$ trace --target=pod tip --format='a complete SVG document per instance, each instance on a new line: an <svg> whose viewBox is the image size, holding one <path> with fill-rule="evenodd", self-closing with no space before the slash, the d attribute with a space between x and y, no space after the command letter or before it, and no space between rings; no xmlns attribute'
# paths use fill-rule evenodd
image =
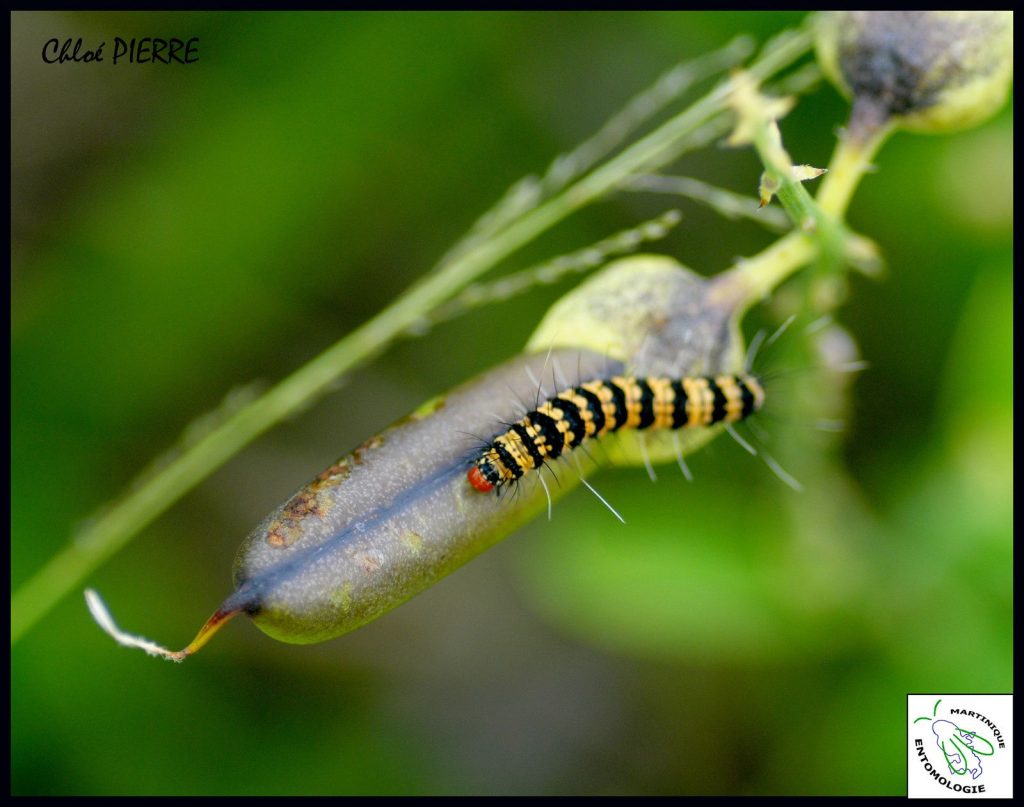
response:
<svg viewBox="0 0 1024 807"><path fill-rule="evenodd" d="M240 609L230 610L218 609L203 626L190 644L182 650L172 651L143 637L127 633L118 628L105 604L95 590L88 589L83 593L90 612L97 624L112 638L122 646L141 649L149 655L163 658L180 663L188 656L198 651L224 623L241 611Z"/></svg>

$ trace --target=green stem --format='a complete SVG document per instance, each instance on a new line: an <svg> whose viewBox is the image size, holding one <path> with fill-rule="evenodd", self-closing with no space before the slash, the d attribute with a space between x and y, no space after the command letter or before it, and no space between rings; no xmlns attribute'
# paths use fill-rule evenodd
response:
<svg viewBox="0 0 1024 807"><path fill-rule="evenodd" d="M871 137L856 141L847 137L840 138L823 182L816 197L812 199L800 183L792 182L795 194L787 208L798 227L803 218L795 218L811 210L816 224L814 232L793 231L753 257L741 260L730 270L719 276L720 294L736 303L738 321L749 308L766 298L774 289L796 271L821 257L839 259L843 250L841 242L848 235L842 223L853 195L864 175L872 170L872 159L892 131L888 125L875 131ZM784 180L777 194L783 202L783 189L790 190ZM768 170L770 160L762 153L762 158Z"/></svg>
<svg viewBox="0 0 1024 807"><path fill-rule="evenodd" d="M854 193L864 175L871 170L871 162L878 150L893 130L890 124L877 129L871 136L863 140L856 140L845 135L841 137L816 199L816 203L821 211L842 221Z"/></svg>
<svg viewBox="0 0 1024 807"><path fill-rule="evenodd" d="M738 261L733 268L720 275L717 281L723 300L735 306L737 321L741 320L746 311L768 297L774 289L798 269L811 263L819 254L818 244L803 232L795 231L788 234L754 256Z"/></svg>
<svg viewBox="0 0 1024 807"><path fill-rule="evenodd" d="M438 268L403 294L396 302L231 417L96 520L13 594L11 605L11 642L17 641L61 599L170 506L257 437L322 394L344 374L385 348L396 337L479 275L575 211L617 187L627 176L656 169L675 157L674 146L690 132L723 110L730 83L725 82L675 117L518 220ZM810 48L811 36L808 30L798 31L760 58L748 71L762 81L795 61Z"/></svg>

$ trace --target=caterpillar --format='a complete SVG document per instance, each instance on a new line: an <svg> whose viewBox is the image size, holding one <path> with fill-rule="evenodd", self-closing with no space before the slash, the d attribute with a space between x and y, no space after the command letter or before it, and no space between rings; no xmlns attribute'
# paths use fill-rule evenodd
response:
<svg viewBox="0 0 1024 807"><path fill-rule="evenodd" d="M764 402L764 390L758 378L748 374L672 378L664 377L620 376L592 381L569 388L549 398L487 444L467 472L468 481L473 488L483 493L502 488L587 441L624 429L676 429L737 422L760 410Z"/></svg>

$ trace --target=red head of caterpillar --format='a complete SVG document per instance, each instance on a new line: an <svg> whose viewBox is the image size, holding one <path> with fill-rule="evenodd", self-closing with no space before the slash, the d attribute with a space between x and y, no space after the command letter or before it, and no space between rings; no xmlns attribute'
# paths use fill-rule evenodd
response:
<svg viewBox="0 0 1024 807"><path fill-rule="evenodd" d="M677 429L735 423L760 410L764 402L764 391L757 377L747 374L673 378L663 377L619 376L591 381L565 390L549 398L493 439L481 452L467 473L469 484L479 492L487 492L516 481L585 441L624 429Z"/></svg>

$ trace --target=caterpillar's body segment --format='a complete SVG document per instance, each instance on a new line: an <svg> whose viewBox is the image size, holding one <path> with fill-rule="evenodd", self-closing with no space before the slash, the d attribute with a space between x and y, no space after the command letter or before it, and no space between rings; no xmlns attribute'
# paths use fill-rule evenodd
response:
<svg viewBox="0 0 1024 807"><path fill-rule="evenodd" d="M550 398L499 435L485 448L466 476L476 490L487 492L513 482L585 441L624 429L677 429L738 422L759 410L764 403L764 390L756 377L744 374L676 378L619 376L587 382L567 389Z"/></svg>

